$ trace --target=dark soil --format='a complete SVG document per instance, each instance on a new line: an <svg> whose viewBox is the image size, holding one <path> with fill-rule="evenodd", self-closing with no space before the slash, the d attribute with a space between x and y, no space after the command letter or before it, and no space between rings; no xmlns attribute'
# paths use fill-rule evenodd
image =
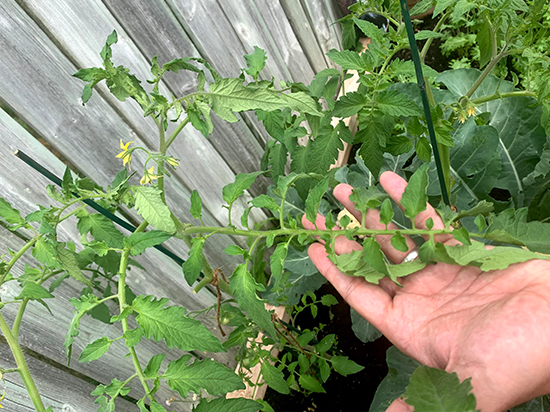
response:
<svg viewBox="0 0 550 412"><path fill-rule="evenodd" d="M330 284L326 284L315 294L319 297L325 294L331 294L338 299L339 304L329 309L319 305L319 312L316 318L312 318L309 311L305 311L300 314L297 320L302 329L313 328L321 323L327 325L323 331L323 336L335 333L339 340L337 348L355 362L365 367L361 372L345 377L333 372L327 382L323 384L326 393L316 393L306 396L293 391L290 395L282 395L269 388L264 398L273 408L277 412L367 412L380 382L388 373L385 357L386 351L391 345L389 341L383 337L374 342L364 343L357 338L351 328L350 308Z"/></svg>

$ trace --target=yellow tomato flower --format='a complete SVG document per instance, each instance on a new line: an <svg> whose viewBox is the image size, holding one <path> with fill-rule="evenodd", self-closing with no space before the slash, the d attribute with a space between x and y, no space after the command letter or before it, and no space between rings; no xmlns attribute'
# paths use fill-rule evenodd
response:
<svg viewBox="0 0 550 412"><path fill-rule="evenodd" d="M179 166L178 160L172 157L168 157L166 160L170 165L175 166L173 167Z"/></svg>
<svg viewBox="0 0 550 412"><path fill-rule="evenodd" d="M123 151L116 155L117 158L122 158L123 162L123 166L126 166L127 163L129 168L130 168L131 158L131 151L129 154L128 149L128 148L131 143L134 143L134 141L131 141L125 144L124 145L121 139L120 142L120 148Z"/></svg>
<svg viewBox="0 0 550 412"><path fill-rule="evenodd" d="M140 181L140 184L143 185L150 183L152 179L154 180L159 178L160 177L159 175L155 175L153 174L154 166L150 167L145 173L145 174Z"/></svg>
<svg viewBox="0 0 550 412"><path fill-rule="evenodd" d="M469 117L473 115L475 116L476 114L476 110L475 106L471 105L469 105L467 111L467 116Z"/></svg>

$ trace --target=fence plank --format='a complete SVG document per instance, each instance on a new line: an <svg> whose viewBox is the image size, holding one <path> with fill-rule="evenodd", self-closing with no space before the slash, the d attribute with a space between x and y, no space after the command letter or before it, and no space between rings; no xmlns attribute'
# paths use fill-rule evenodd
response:
<svg viewBox="0 0 550 412"><path fill-rule="evenodd" d="M34 379L40 383L42 399L46 407L52 406L54 412L97 412L99 406L93 402L95 397L89 395L95 389L95 385L65 372L46 362L28 356L26 360L33 374ZM4 388L6 392L6 398L1 402L5 410L11 412L28 412L35 411L26 389L17 373L4 374ZM16 366L10 354L10 350L7 344L0 342L0 362L3 368L10 368ZM132 402L120 398L115 402L117 411L133 411L138 409Z"/></svg>

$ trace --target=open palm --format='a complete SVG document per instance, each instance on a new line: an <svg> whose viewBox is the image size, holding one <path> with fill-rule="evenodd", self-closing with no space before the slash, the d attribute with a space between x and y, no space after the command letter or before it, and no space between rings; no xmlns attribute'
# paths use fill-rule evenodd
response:
<svg viewBox="0 0 550 412"><path fill-rule="evenodd" d="M426 365L458 373L461 380L471 377L478 406L482 411L501 411L550 391L550 261L535 260L513 265L503 270L484 272L475 267L464 267L437 263L401 280L402 288L384 278L379 285L367 283L363 278L350 277L340 272L328 258L323 245L314 243L308 251L312 261L353 308L378 329L403 352ZM394 173L386 172L380 177L381 185L398 204L407 183ZM349 200L352 188L342 183L334 189L334 194L350 212L360 219L360 214ZM390 260L399 264L409 252L399 252L392 247L388 236L378 236L377 240ZM417 228L425 228L425 221L432 217L435 229L443 228L443 222L429 205L427 210L418 215L415 222ZM336 239L335 250L338 255L361 249L360 245L342 236ZM367 227L374 229L385 229L376 210L369 210L366 220ZM392 410L411 410L401 400L391 405ZM452 236L443 235L435 240L448 244L457 243ZM410 251L415 247L414 241L407 239ZM324 222L320 216L316 225L323 228ZM312 228L312 224L304 219L304 226Z"/></svg>

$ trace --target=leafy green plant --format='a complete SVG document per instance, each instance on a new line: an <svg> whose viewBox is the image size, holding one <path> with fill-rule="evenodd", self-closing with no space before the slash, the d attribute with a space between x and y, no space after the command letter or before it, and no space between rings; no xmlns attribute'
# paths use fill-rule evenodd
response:
<svg viewBox="0 0 550 412"><path fill-rule="evenodd" d="M491 73L504 74L497 66L511 56L521 55L522 83L525 67L544 68L546 59L537 25L546 19L544 1L506 3L495 0L474 3L422 0L412 12L431 9L440 19L433 31L416 33L426 40L419 57L423 62L434 38L445 37L446 21L453 25L473 18L480 69L461 69L439 73L431 68L398 58L398 53L411 47L397 1L354 4L352 14L342 20L346 50L331 50L328 55L344 72L329 68L317 74L310 85L260 79L267 56L259 47L246 57L247 67L237 78L223 78L202 58L184 58L161 64L153 57L148 90L129 70L112 62L112 47L118 40L114 31L101 51L103 66L79 70L74 76L84 81L83 104L92 97L94 86L102 80L119 100L133 99L158 127L158 152L121 141L118 157L128 169L136 156L144 166L130 175L124 168L105 189L66 170L60 190L51 185L46 189L56 206L43 207L25 217L0 198L0 217L6 226L30 239L19 251L8 253L0 263L0 283L19 282L21 294L3 305L18 305L18 315L10 328L0 312L0 328L18 364L14 372L19 372L37 411L47 411L32 378L17 339L26 304L34 300L46 307L61 282L69 280L83 284L82 295L70 298L75 311L65 342L68 363L85 314L122 327L119 338L101 337L80 352L78 362L90 362L107 353L113 341L124 340L135 373L98 386L93 392L101 411L115 411L115 400L129 392L129 383L137 379L144 390L135 410L166 411L154 396L163 383L185 399L191 391L201 399L194 411L272 410L266 402L225 398L225 394L244 387L245 372L259 363L266 384L284 395L292 389L320 393L333 370L345 376L363 369L337 349L337 336L324 333L322 327L301 331L295 323L295 314L307 309L315 318L319 305L332 306L335 298L312 293L325 281L307 258L307 245L323 239L330 257L342 272L377 284L385 276L395 281L436 262L476 266L487 272L531 259L547 259L550 252L550 208L542 207L550 189L549 90L543 79L525 81L525 89ZM203 225L201 191L193 191L190 199L193 222L181 222L166 204L165 180L180 161L169 149L184 127L194 127L207 137L213 130L212 114L228 122L237 122L236 112L254 111L273 139L267 143L261 171L237 175L235 181L223 188L228 226L216 227ZM139 264L133 258L171 238L183 240L191 251L182 266L183 278L197 293L209 283L217 291L217 302L200 313L190 313L161 296L136 296L127 285L128 267ZM429 384L439 385L436 392L455 393L454 404L476 409L469 382L459 383L457 377L432 368L405 369L410 378L394 377L402 392L419 411ZM341 181L356 187L351 198L360 212L380 208L382 223L396 222L398 229L366 229L364 219L357 228L335 231L335 211L340 208L330 191ZM223 251L239 262L231 275L212 267L202 252L210 237L222 234L246 238L246 247L232 245ZM373 236L392 235L392 244L399 249L405 235L429 238L419 248L419 259L401 264L389 264ZM166 96L161 93L162 75L183 70L197 73L198 90L186 96ZM395 170L410 181L399 209L376 184L381 171ZM106 215L90 212L90 201L112 214L121 206L135 210L143 221L126 237ZM162 352L147 360L139 359L134 347L145 338L185 352L179 359L165 364ZM239 375L211 359L195 359L193 351L222 352L237 346ZM436 206L445 225L444 229L419 229L410 223L430 202ZM56 228L67 219L76 219L82 245L59 241ZM358 145L356 164L330 169L344 143ZM359 90L334 98L338 83L348 76L347 70L359 71ZM338 235L360 240L363 250L337 255L333 245ZM266 192L246 202L243 196L261 174L274 182ZM373 8L391 22L387 32L357 17ZM296 305L289 324L264 308L267 301L277 305ZM10 272L19 259L30 250L37 262L17 278ZM217 320L223 343L196 318L209 311ZM356 52L355 24L371 41L365 53ZM422 68L429 107L423 111L416 70ZM326 217L326 229L304 229L301 216L314 224L319 212ZM358 130L354 137L343 121L332 120L357 115ZM438 234L450 234L461 243L455 247L435 242ZM262 209L270 216L266 222L249 222L252 209ZM288 349L281 358L273 357L267 345ZM247 202L242 216L235 216L235 204ZM380 334L372 329L364 339L371 340ZM430 127L434 133L433 145L427 138ZM485 243L508 245L485 249ZM298 139L307 135L307 144L299 145ZM269 272L264 258L270 249ZM437 150L441 157L437 162L432 154ZM134 185L135 173L142 179Z"/></svg>

